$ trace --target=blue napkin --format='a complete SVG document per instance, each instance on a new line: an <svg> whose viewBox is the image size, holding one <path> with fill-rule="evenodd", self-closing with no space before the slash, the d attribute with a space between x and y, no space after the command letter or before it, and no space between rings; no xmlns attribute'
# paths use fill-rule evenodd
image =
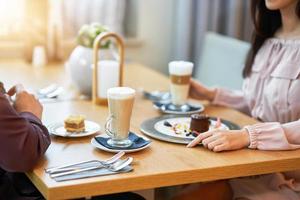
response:
<svg viewBox="0 0 300 200"><path fill-rule="evenodd" d="M152 142L148 140L143 139L145 138L140 137L135 134L131 132L130 131L128 138L133 142L131 146L123 148L124 147L114 147L108 144L107 141L111 138L99 137L101 136L95 137L95 139L96 141L103 146L110 149L131 150L141 148Z"/></svg>

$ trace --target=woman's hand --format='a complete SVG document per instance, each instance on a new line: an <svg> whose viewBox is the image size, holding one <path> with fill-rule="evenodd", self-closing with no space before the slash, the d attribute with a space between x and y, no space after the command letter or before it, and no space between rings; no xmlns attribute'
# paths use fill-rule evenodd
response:
<svg viewBox="0 0 300 200"><path fill-rule="evenodd" d="M213 101L213 100L215 97L216 93L216 89L212 89L208 88L199 82L193 79L191 79L190 85L190 89L189 93L190 97L194 98L195 99L202 100L206 100Z"/></svg>
<svg viewBox="0 0 300 200"><path fill-rule="evenodd" d="M194 139L191 143L189 143L187 147L193 147L197 145L198 143L202 142L203 146L215 152L217 152L229 150L234 150L241 149L246 147L250 145L250 140L248 132L246 129L238 130L220 130L216 129L216 130L209 131L201 134Z"/></svg>

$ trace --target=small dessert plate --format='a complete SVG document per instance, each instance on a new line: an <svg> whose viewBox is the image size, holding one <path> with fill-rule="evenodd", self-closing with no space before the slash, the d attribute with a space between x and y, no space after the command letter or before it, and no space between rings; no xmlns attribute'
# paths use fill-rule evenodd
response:
<svg viewBox="0 0 300 200"><path fill-rule="evenodd" d="M153 104L154 108L155 108L164 113L169 114L174 114L178 115L179 114L184 115L198 113L203 112L205 108L204 107L202 104L190 103L185 104L181 106L177 106L173 104L170 102L154 102Z"/></svg>
<svg viewBox="0 0 300 200"><path fill-rule="evenodd" d="M147 148L151 145L151 140L150 140L147 138L143 136L135 134L138 135L136 136L143 138L146 142L147 140L148 144L139 148L129 149L119 148L121 149L115 148L113 149L105 147L105 146L98 142L97 142L95 138L92 138L91 141L92 146L94 146L94 147L107 152L116 153L122 151L124 151L126 153L130 153L140 151ZM106 138L110 137L105 134L100 135L102 136L96 136L98 137L102 137Z"/></svg>
<svg viewBox="0 0 300 200"><path fill-rule="evenodd" d="M65 128L64 129L64 124L65 123L61 122L50 124L47 127L50 133L57 136L66 137L83 137L87 136L92 135L100 131L101 129L100 125L95 122L87 120L85 120L85 131L79 132L67 132Z"/></svg>

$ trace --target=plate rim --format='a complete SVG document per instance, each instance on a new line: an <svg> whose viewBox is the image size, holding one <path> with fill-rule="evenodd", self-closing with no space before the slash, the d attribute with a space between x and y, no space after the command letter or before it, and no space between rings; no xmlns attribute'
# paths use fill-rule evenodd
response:
<svg viewBox="0 0 300 200"><path fill-rule="evenodd" d="M140 131L146 135L153 138L163 141L180 144L187 144L193 140L192 138L188 139L189 138L180 138L168 135L166 135L158 131L154 128L154 126L158 121L174 118L190 117L190 115L164 115L156 117L155 117L144 121L140 126ZM240 126L228 120L222 119L221 118L222 123L223 123L231 130L237 130L241 128ZM216 117L210 116L210 118L217 119Z"/></svg>
<svg viewBox="0 0 300 200"><path fill-rule="evenodd" d="M121 149L112 149L106 148L106 147L102 145L97 142L96 143L95 137L92 138L90 142L93 147L104 151L112 153L116 153L122 151L124 151L126 153L131 153L143 150L147 148L151 145L152 141L148 138L142 135L134 133L138 136L141 137L146 140L151 142L148 142L150 143L140 148L127 150ZM105 135L107 135L104 133L98 136ZM99 147L100 145L101 147L101 148Z"/></svg>
<svg viewBox="0 0 300 200"><path fill-rule="evenodd" d="M96 133L101 131L101 125L98 123L94 121L89 120L85 120L85 122L92 123L98 126L97 130L95 131L91 131L85 134L75 134L65 135L65 136L57 134L53 131L50 130L58 126L62 126L65 124L62 122L54 122L46 125L46 127L51 135L52 135L65 138L77 138L90 136L96 134Z"/></svg>

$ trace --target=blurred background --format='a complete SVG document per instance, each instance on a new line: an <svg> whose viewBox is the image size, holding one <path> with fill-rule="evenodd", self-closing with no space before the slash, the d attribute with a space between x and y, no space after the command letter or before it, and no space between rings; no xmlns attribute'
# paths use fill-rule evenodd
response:
<svg viewBox="0 0 300 200"><path fill-rule="evenodd" d="M65 61L76 46L76 36L81 26L93 22L98 22L109 27L113 31L117 32L124 37L126 45L126 61L140 63L166 74L168 62L172 60L187 60L195 63L195 76L209 85L224 84L229 87L239 88L242 80L240 74L245 56L248 50L252 31L251 18L249 12L250 1L238 0L8 0L0 0L0 59L23 59L31 63L34 47L41 46L45 49L48 61ZM224 77L224 73L240 75L228 84L228 77ZM237 58L234 64L232 58Z"/></svg>

